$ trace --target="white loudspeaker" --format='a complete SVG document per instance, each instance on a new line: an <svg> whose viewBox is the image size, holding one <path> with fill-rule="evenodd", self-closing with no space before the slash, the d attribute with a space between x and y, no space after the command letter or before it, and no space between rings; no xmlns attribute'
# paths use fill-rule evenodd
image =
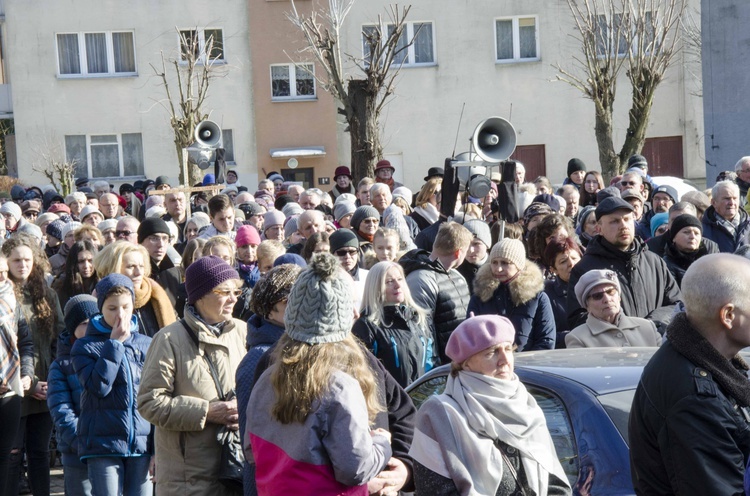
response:
<svg viewBox="0 0 750 496"><path fill-rule="evenodd" d="M472 136L471 142L477 155L484 161L492 163L498 163L508 159L512 154L516 146L516 133L511 123L500 117L491 117L479 123Z"/></svg>
<svg viewBox="0 0 750 496"><path fill-rule="evenodd" d="M199 122L195 129L194 136L196 144L202 147L211 148L216 148L221 147L222 139L222 133L220 128L215 122L208 120Z"/></svg>

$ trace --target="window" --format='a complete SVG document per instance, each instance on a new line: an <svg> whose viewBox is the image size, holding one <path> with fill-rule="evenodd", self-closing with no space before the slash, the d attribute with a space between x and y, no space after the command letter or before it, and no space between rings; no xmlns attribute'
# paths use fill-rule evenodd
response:
<svg viewBox="0 0 750 496"><path fill-rule="evenodd" d="M142 137L140 133L124 133L122 134L100 135L65 135L66 160L76 162L75 177L108 178L144 176L144 166Z"/></svg>
<svg viewBox="0 0 750 496"><path fill-rule="evenodd" d="M652 46L655 40L655 28L653 22L652 12L647 11L642 21L642 30L636 31L640 27L621 14L616 14L611 23L605 15L599 15L597 19L596 47L597 51L597 56L602 57L608 53L615 54L619 57L623 57L627 55L628 39L622 29L630 29L634 32L644 32L643 49L646 53L652 52ZM632 36L631 43L637 47L640 41L638 36ZM613 39L617 36L617 40Z"/></svg>
<svg viewBox="0 0 750 496"><path fill-rule="evenodd" d="M398 53L394 59L394 63L406 66L432 65L436 64L435 53L435 40L432 22L415 22L407 22L398 42L397 49L403 50ZM368 38L376 34L378 29L377 25L364 25L362 30L363 55L365 63L369 65L370 53ZM395 24L385 24L386 38L394 32ZM408 48L403 49L411 39L415 40Z"/></svg>
<svg viewBox="0 0 750 496"><path fill-rule="evenodd" d="M59 76L90 76L137 75L136 69L134 35L133 31L113 32L63 33L57 34L58 72Z"/></svg>
<svg viewBox="0 0 750 496"><path fill-rule="evenodd" d="M315 99L316 95L314 72L314 64L304 63L306 64L276 64L271 66L271 74L272 100L308 100Z"/></svg>
<svg viewBox="0 0 750 496"><path fill-rule="evenodd" d="M531 61L539 60L539 45L537 25L538 25L538 20L536 16L519 16L515 17L495 19L496 62Z"/></svg>
<svg viewBox="0 0 750 496"><path fill-rule="evenodd" d="M225 62L223 33L222 29L213 28L198 30L194 29L186 30L180 30L179 42L180 48L180 57L182 62L186 62L191 52L198 63L204 64L206 61L206 50L208 50L208 58L209 62Z"/></svg>
<svg viewBox="0 0 750 496"><path fill-rule="evenodd" d="M229 164L236 164L234 155L233 138L233 131L230 129L222 130L222 143L225 150L225 161Z"/></svg>

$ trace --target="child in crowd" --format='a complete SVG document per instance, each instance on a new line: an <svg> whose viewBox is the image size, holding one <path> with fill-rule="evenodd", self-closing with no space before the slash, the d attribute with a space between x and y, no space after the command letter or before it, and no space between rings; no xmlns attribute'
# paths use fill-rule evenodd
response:
<svg viewBox="0 0 750 496"><path fill-rule="evenodd" d="M260 276L264 275L271 270L276 259L285 253L285 248L281 242L274 240L263 240L256 250L257 264Z"/></svg>
<svg viewBox="0 0 750 496"><path fill-rule="evenodd" d="M133 313L135 290L131 279L119 273L112 273L100 280L96 287L98 314L90 319L85 336L77 340L71 350L74 369L82 386L80 420L78 428L80 458L86 462L93 494L115 494L151 496L153 488L149 475L152 446L152 427L138 412L136 401L143 365L152 338L139 333L137 318Z"/></svg>
<svg viewBox="0 0 750 496"><path fill-rule="evenodd" d="M374 233L373 244L375 259L368 259L369 268L378 262L387 261L397 261L400 257L400 238L397 231L393 229L381 227Z"/></svg>

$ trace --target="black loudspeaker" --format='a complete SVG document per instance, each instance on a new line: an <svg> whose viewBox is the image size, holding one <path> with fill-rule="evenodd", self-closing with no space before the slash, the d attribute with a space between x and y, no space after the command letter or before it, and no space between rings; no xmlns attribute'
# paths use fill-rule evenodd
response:
<svg viewBox="0 0 750 496"><path fill-rule="evenodd" d="M216 158L214 164L214 168L215 180L216 184L220 184L225 183L226 166L225 155L225 149L221 148L217 148L215 151Z"/></svg>

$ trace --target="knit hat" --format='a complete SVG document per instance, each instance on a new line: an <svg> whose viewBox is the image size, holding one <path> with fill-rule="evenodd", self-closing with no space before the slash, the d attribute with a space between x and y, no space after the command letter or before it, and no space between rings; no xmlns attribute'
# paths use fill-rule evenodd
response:
<svg viewBox="0 0 750 496"><path fill-rule="evenodd" d="M346 201L356 204L357 199L356 196L350 193L342 193L335 199L334 204L334 205Z"/></svg>
<svg viewBox="0 0 750 496"><path fill-rule="evenodd" d="M515 341L515 330L510 320L498 315L482 315L467 318L451 333L446 346L445 353L454 363L461 364L474 355L493 346L503 343Z"/></svg>
<svg viewBox="0 0 750 496"><path fill-rule="evenodd" d="M568 161L567 167L567 177L569 178L574 172L581 171L587 171L586 166L582 160L577 158L573 158Z"/></svg>
<svg viewBox="0 0 750 496"><path fill-rule="evenodd" d="M549 206L553 212L558 212L560 208L560 204L553 194L540 194L533 198L532 203L541 203L545 204Z"/></svg>
<svg viewBox="0 0 750 496"><path fill-rule="evenodd" d="M190 265L185 272L185 286L188 298L188 303L192 305L219 285L226 281L235 279L239 280L240 277L236 270L229 265L226 261L216 256L211 255L202 257Z"/></svg>
<svg viewBox="0 0 750 496"><path fill-rule="evenodd" d="M491 248L491 233L489 225L484 221L476 219L467 220L463 225L465 227L471 232L473 236L481 241L489 248Z"/></svg>
<svg viewBox="0 0 750 496"><path fill-rule="evenodd" d="M8 214L12 216L16 221L19 221L22 215L21 207L16 203L12 202L5 202L0 208L0 213L4 214Z"/></svg>
<svg viewBox="0 0 750 496"><path fill-rule="evenodd" d="M273 267L288 264L296 265L302 268L307 268L307 263L303 257L297 254L291 253L285 253L275 259L273 263Z"/></svg>
<svg viewBox="0 0 750 496"><path fill-rule="evenodd" d="M521 241L516 239L505 238L493 246L489 258L490 261L496 258L499 258L507 260L513 263L519 270L523 270L526 265L526 251Z"/></svg>
<svg viewBox="0 0 750 496"><path fill-rule="evenodd" d="M268 229L266 228L277 225L283 225L286 218L282 212L278 210L272 210L264 213L264 229Z"/></svg>
<svg viewBox="0 0 750 496"><path fill-rule="evenodd" d="M591 291L598 285L608 283L613 285L617 288L618 294L620 291L620 284L617 274L611 270L590 270L581 276L574 289L576 298L579 304L582 308L586 308L586 302Z"/></svg>
<svg viewBox="0 0 750 496"><path fill-rule="evenodd" d="M73 201L77 201L81 203L85 203L87 198L86 199L86 194L80 191L77 191L70 194L65 197L65 204L69 206Z"/></svg>
<svg viewBox="0 0 750 496"><path fill-rule="evenodd" d="M98 207L91 205L87 205L81 210L80 217L80 218L82 222L88 215L90 215L94 213L98 213L103 219L103 216L99 210Z"/></svg>
<svg viewBox="0 0 750 496"><path fill-rule="evenodd" d="M162 219L158 217L150 217L145 219L139 226L137 231L138 235L138 244L142 243L149 236L155 234L164 234L171 236L172 234L166 222Z"/></svg>
<svg viewBox="0 0 750 496"><path fill-rule="evenodd" d="M677 191L674 187L666 185L662 185L657 187L653 192L652 198L658 193L663 193L668 195L672 200L675 203L679 201L679 195Z"/></svg>
<svg viewBox="0 0 750 496"><path fill-rule="evenodd" d="M351 278L343 272L338 261L333 255L322 253L312 258L310 265L299 276L290 293L285 314L285 326L287 335L294 340L311 344L330 343L342 341L349 335L352 326L354 308Z"/></svg>
<svg viewBox="0 0 750 496"><path fill-rule="evenodd" d="M66 331L71 335L73 335L77 327L83 322L91 318L99 313L98 303L96 298L87 294L79 294L69 299L64 308L64 319Z"/></svg>
<svg viewBox="0 0 750 496"><path fill-rule="evenodd" d="M673 240L675 235L681 231L684 227L695 227L702 233L702 223L696 216L689 214L681 214L674 219L667 233L667 238L671 243Z"/></svg>
<svg viewBox="0 0 750 496"><path fill-rule="evenodd" d="M336 180L339 176L343 175L349 177L350 181L352 178L351 172L349 168L345 166L340 166L335 169L334 176L334 180Z"/></svg>
<svg viewBox="0 0 750 496"><path fill-rule="evenodd" d="M350 229L340 229L330 235L329 242L330 252L334 253L340 249L345 247L349 247L359 249L359 243L356 234Z"/></svg>
<svg viewBox="0 0 750 496"><path fill-rule="evenodd" d="M99 223L97 227L98 228L100 232L104 233L105 231L112 230L116 229L117 223L118 221L115 219L108 219Z"/></svg>
<svg viewBox="0 0 750 496"><path fill-rule="evenodd" d="M654 237L657 229L661 226L668 223L668 212L663 212L654 215L650 221L650 226L651 236Z"/></svg>
<svg viewBox="0 0 750 496"><path fill-rule="evenodd" d="M258 281L253 289L250 304L250 309L255 313L265 318L267 318L276 303L289 299L288 298L294 283L302 270L300 266L293 264L283 264L273 268Z"/></svg>
<svg viewBox="0 0 750 496"><path fill-rule="evenodd" d="M291 217L285 222L284 227L284 235L285 239L288 238L297 231L298 227L298 218L297 216Z"/></svg>
<svg viewBox="0 0 750 496"><path fill-rule="evenodd" d="M156 179L154 183L155 188L159 189L158 188L163 185L170 186L170 181L168 177L164 175L159 175Z"/></svg>
<svg viewBox="0 0 750 496"><path fill-rule="evenodd" d="M648 168L648 164L646 158L641 155L637 154L631 156L628 161L628 168L635 167L639 168L644 169Z"/></svg>
<svg viewBox="0 0 750 496"><path fill-rule="evenodd" d="M267 179L272 180L270 181L274 182L278 180L284 181L284 179L282 175L276 172L274 172L267 176Z"/></svg>
<svg viewBox="0 0 750 496"><path fill-rule="evenodd" d="M12 187L10 192L11 196L11 197L14 201L23 199L24 196L26 191L21 185L16 184Z"/></svg>
<svg viewBox="0 0 750 496"><path fill-rule="evenodd" d="M251 201L247 202L244 202L237 207L244 213L246 219L254 215L261 215L266 213L266 209L255 201Z"/></svg>
<svg viewBox="0 0 750 496"><path fill-rule="evenodd" d="M127 288L129 290L134 302L135 296L133 282L127 276L117 273L111 273L100 280L96 285L95 289L97 296L97 309L101 312L105 301L109 292L115 287L119 286Z"/></svg>
<svg viewBox="0 0 750 496"><path fill-rule="evenodd" d="M47 225L46 230L46 234L55 238L61 241L63 240L62 230L66 223L60 219L59 219L53 221Z"/></svg>
<svg viewBox="0 0 750 496"><path fill-rule="evenodd" d="M392 193L392 198L400 197L406 200L411 205L413 198L413 192L408 188L404 186L401 186L394 189ZM440 168L435 168L433 169L438 169L443 170ZM441 174L442 177L442 171Z"/></svg>
<svg viewBox="0 0 750 496"><path fill-rule="evenodd" d="M354 203L346 201L338 202L334 205L333 210L334 220L338 221L347 215L353 214L357 209L356 205Z"/></svg>
<svg viewBox="0 0 750 496"><path fill-rule="evenodd" d="M80 228L83 224L80 222L72 221L74 222L69 222L62 227L61 232L62 237L60 239L64 241L65 237L71 232L73 232Z"/></svg>
<svg viewBox="0 0 750 496"><path fill-rule="evenodd" d="M380 219L380 214L374 206L368 205L364 205L357 208L354 213L351 219L350 223L353 230L358 230L361 223L367 218L373 218Z"/></svg>
<svg viewBox="0 0 750 496"><path fill-rule="evenodd" d="M35 237L40 243L43 239L43 234L40 227L35 224L27 222L19 226L17 233L25 233Z"/></svg>
<svg viewBox="0 0 750 496"><path fill-rule="evenodd" d="M596 219L599 220L602 216L610 214L618 210L627 210L633 213L634 209L629 203L618 196L619 197L610 197L605 199L598 204L595 211Z"/></svg>
<svg viewBox="0 0 750 496"><path fill-rule="evenodd" d="M577 218L577 225L580 226L584 225L589 215L595 213L596 206L591 205L582 208L579 212Z"/></svg>
<svg viewBox="0 0 750 496"><path fill-rule="evenodd" d="M295 215L298 215L304 212L304 210L298 203L294 202L289 202L282 208L282 212L286 218L291 217Z"/></svg>
<svg viewBox="0 0 750 496"><path fill-rule="evenodd" d="M50 205L50 206L47 210L48 213L56 213L54 214L61 213L70 213L70 208L64 203L58 203Z"/></svg>
<svg viewBox="0 0 750 496"><path fill-rule="evenodd" d="M528 224L533 218L539 215L547 215L553 213L553 210L547 204L543 203L539 203L533 202L525 209L523 218L524 224Z"/></svg>
<svg viewBox="0 0 750 496"><path fill-rule="evenodd" d="M249 245L253 245L257 246L261 242L259 234L257 230L254 226L250 225L242 225L238 230L236 234L235 241L237 247Z"/></svg>
<svg viewBox="0 0 750 496"><path fill-rule="evenodd" d="M598 204L602 202L606 199L612 197L621 198L621 192L617 187L613 186L609 186L600 190L596 193L597 203Z"/></svg>

